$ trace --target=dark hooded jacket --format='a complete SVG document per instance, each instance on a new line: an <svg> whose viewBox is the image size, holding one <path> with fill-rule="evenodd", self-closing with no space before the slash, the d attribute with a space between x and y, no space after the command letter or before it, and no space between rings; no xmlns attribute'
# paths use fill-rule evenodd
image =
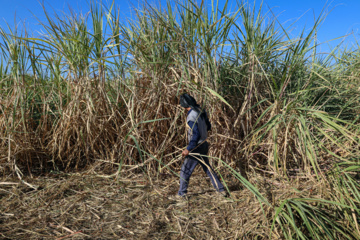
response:
<svg viewBox="0 0 360 240"><path fill-rule="evenodd" d="M206 140L208 136L207 131L211 130L211 125L205 110L201 109L201 107L197 104L195 99L191 96L187 94L183 94L180 98L180 105L185 108L192 108L188 113L187 119L188 135L189 146L186 148L190 151L198 145L202 143Z"/></svg>

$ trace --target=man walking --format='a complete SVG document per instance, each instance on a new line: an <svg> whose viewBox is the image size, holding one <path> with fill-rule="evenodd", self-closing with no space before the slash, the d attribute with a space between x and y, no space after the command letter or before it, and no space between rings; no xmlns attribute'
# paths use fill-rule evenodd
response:
<svg viewBox="0 0 360 240"><path fill-rule="evenodd" d="M197 165L200 164L205 172L210 178L212 184L218 193L225 197L227 196L223 185L209 163L208 157L209 145L206 140L208 136L207 132L211 129L211 125L205 111L201 109L194 98L188 94L181 94L180 100L180 104L187 112L188 139L189 143L186 149L182 152L182 156L186 158L181 168L180 179L180 188L178 192L177 198L181 199L185 199L190 178L192 173Z"/></svg>

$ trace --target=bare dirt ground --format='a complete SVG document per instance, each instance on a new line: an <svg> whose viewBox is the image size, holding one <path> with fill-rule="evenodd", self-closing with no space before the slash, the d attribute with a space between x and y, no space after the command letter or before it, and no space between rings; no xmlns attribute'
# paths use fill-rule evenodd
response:
<svg viewBox="0 0 360 240"><path fill-rule="evenodd" d="M142 175L135 175L130 178L106 178L83 173L71 174L57 173L40 177L24 179L30 186L14 178L3 178L0 182L0 239L7 239L174 239L252 239L254 235L266 238L268 226L262 226L265 215L259 204L247 189L242 189L236 184L228 184L231 191L231 198L227 199L217 195L204 173L197 170L192 177L189 189L190 200L181 202L171 199L177 192L179 184L177 176L163 175L150 181Z"/></svg>

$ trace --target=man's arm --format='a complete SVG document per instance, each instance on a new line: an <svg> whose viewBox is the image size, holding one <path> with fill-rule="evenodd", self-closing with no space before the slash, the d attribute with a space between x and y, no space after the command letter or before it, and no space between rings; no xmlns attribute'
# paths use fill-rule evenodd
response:
<svg viewBox="0 0 360 240"><path fill-rule="evenodd" d="M187 145L187 150L190 151L194 149L197 145L197 144L200 139L200 133L198 128L198 124L191 121L189 121L188 124L192 130L193 136L192 134L192 139L191 137L188 147Z"/></svg>

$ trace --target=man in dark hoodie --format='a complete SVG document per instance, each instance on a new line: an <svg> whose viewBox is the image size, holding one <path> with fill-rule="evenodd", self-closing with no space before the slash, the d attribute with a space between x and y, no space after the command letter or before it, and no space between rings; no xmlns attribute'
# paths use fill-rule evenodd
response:
<svg viewBox="0 0 360 240"><path fill-rule="evenodd" d="M223 185L216 174L212 167L210 166L208 158L209 144L206 140L208 136L207 132L212 128L205 110L202 110L193 97L186 93L181 95L180 100L180 105L187 110L187 117L188 139L189 143L186 149L182 152L182 156L186 158L181 168L180 179L180 188L178 192L177 198L182 199L186 198L187 190L191 174L199 163L205 172L210 178L212 184L219 194L226 197L227 195Z"/></svg>

